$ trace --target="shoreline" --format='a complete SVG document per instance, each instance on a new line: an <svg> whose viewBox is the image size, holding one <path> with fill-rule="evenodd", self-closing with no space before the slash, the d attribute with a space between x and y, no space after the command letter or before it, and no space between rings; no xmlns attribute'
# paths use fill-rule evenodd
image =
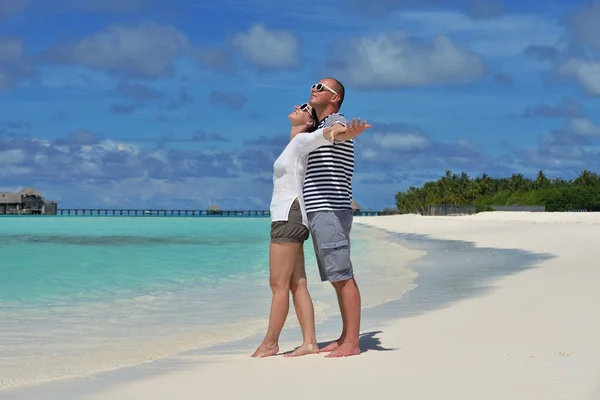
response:
<svg viewBox="0 0 600 400"><path fill-rule="evenodd" d="M451 293L447 296L440 296L441 301L424 301L419 298L421 291L415 294L411 293L420 285L419 280L428 279L426 271L420 276L418 270L423 268L421 264L433 263L438 265L450 246L457 246L452 241L436 242L432 239L406 238L399 237L396 233L373 227L357 222L371 236L384 239L389 248L398 246L405 253L411 253L414 257L399 268L413 271L408 284L398 298L389 300L363 308L363 329L361 339L362 351L389 351L394 350L383 346L381 337L384 329L396 320L414 316L419 307L423 307L421 313L453 303L455 293ZM86 393L100 392L108 387L114 387L128 381L155 378L173 373L185 365L191 363L201 369L225 358L233 360L245 360L260 341L264 331L242 339L184 352L148 363L126 367L111 371L95 374L92 382L85 378L67 380L63 385L51 382L39 385L38 389L18 388L13 393L32 393L43 390L47 399L48 390L53 386L59 388L65 384L70 384L71 388L78 387L77 391L81 394ZM321 345L335 338L339 333L340 320L338 315L334 315L317 324L317 336ZM282 352L291 349L301 341L299 331L295 324L288 323L282 334L281 347ZM425 282L425 297L429 296L426 291L439 291L429 282ZM357 271L359 285L364 277ZM439 275L441 271L433 271L433 275ZM64 398L59 393L56 398ZM461 241L458 246L465 246ZM434 289L426 289L430 285ZM405 304L413 305L408 308Z"/></svg>
<svg viewBox="0 0 600 400"><path fill-rule="evenodd" d="M79 374L57 378L49 378L37 381L7 386L0 388L0 393L17 398L22 395L36 392L44 392L73 383L77 386L84 382L104 376L112 377L131 372L135 376L141 370L147 369L179 357L195 357L217 353L223 349L242 348L258 345L265 332L267 313L265 319L253 333L239 337L232 335L225 335L231 337L221 339L212 344L184 349L158 357L152 357L148 355L145 359L138 362L130 362L114 367L97 369L91 373ZM402 288L402 292L412 289L411 283L415 275L407 266L408 262L421 256L420 252L415 252L393 243L385 243L386 253L374 254L362 252L361 257L375 261L381 271L385 272L386 256L401 257L402 263L395 273L390 272L387 277L398 284L392 287L388 284L383 286L379 275L375 275L374 289L379 291L378 295L370 298L373 303L364 308L375 307L385 302L393 301L401 296L395 289ZM299 328L292 305L282 335L282 351L284 351L284 342L288 341L290 346L300 343ZM332 308L327 310L328 304L315 302L316 320L318 327L326 326L336 318L336 311ZM366 227L367 233L359 231L358 237L371 241L376 241L381 238L381 231ZM316 266L306 265L309 275L318 276ZM334 297L333 292L329 292L329 287L323 287L319 290L325 291L328 297ZM312 279L313 288L312 292L314 301L314 286L323 284ZM388 287L387 291L380 291L382 286ZM316 295L317 299L324 300L321 296ZM334 307L333 302L328 307ZM312 250L311 246L308 251Z"/></svg>
<svg viewBox="0 0 600 400"><path fill-rule="evenodd" d="M276 356L260 360L251 359L241 348L215 348L211 354L191 354L128 371L121 370L110 379L99 377L80 382L79 386L57 385L58 392L90 399L130 399L196 398L198 394L213 397L260 395L264 399L279 398L282 390L291 398L344 396L349 398L384 397L392 390L412 399L448 398L465 399L597 399L600 394L600 370L596 363L600 353L600 325L594 317L593 304L600 300L596 288L600 273L594 267L600 251L595 242L600 223L600 215L583 215L508 213L483 213L477 216L459 217L398 216L358 219L354 222L392 233L397 240L407 239L431 245L432 252L415 262L418 286L397 300L364 310L361 344L365 351L360 356L334 360L315 355L291 360ZM318 339L321 343L329 332L338 334L339 320L329 318L330 331L326 331L327 321L319 326ZM51 399L46 389L24 398ZM233 376L237 386L225 383ZM286 338L282 338L281 349L285 349ZM427 258L438 250L437 258ZM300 379L311 382L301 386ZM69 398L56 393L57 399Z"/></svg>

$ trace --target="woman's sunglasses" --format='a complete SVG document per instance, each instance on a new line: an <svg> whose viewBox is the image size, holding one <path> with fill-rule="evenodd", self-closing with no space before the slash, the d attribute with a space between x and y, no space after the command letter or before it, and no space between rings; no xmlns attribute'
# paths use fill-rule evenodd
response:
<svg viewBox="0 0 600 400"><path fill-rule="evenodd" d="M308 113L311 117L312 118L316 120L316 116L313 109L313 111L312 112L309 108L309 104L307 103L303 103L303 104L299 106L299 109Z"/></svg>

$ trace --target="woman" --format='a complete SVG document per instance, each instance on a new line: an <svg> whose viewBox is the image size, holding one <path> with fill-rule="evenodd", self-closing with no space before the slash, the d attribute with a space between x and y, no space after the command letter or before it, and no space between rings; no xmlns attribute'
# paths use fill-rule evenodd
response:
<svg viewBox="0 0 600 400"><path fill-rule="evenodd" d="M287 356L299 356L319 352L316 340L313 303L308 290L304 262L303 244L309 237L308 222L301 194L307 165L308 153L319 147L333 142L350 140L362 133L369 125L353 120L349 127L338 125L328 128L315 130L318 123L316 114L310 105L304 104L296 107L288 116L291 126L291 140L274 163L274 189L270 208L272 221L270 235L271 239L269 255L270 283L273 294L268 329L265 337L251 357L265 357L274 355L279 352L278 340L289 311L289 292L291 291L296 312L303 335L303 344Z"/></svg>

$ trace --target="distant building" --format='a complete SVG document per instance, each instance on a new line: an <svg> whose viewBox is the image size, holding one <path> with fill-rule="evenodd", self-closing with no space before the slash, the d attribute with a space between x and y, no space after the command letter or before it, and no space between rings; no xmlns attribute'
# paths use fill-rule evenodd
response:
<svg viewBox="0 0 600 400"><path fill-rule="evenodd" d="M213 204L208 207L208 214L222 214L223 212L219 206L215 204Z"/></svg>
<svg viewBox="0 0 600 400"><path fill-rule="evenodd" d="M32 188L23 188L19 193L0 192L0 214L38 214L57 215L57 201L45 201L42 195L36 190Z"/></svg>

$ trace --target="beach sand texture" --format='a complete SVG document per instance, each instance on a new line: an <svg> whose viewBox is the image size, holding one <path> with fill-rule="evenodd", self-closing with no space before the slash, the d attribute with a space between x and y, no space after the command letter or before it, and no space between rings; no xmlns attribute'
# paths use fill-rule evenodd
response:
<svg viewBox="0 0 600 400"><path fill-rule="evenodd" d="M395 321L381 329L381 345L393 351L368 351L358 356L345 359L327 359L323 354L292 359L277 356L267 359L250 359L246 353L214 355L188 361L180 360L171 373L162 373L115 384L96 393L91 399L175 399L210 398L303 399L363 399L368 398L514 400L521 399L560 400L600 399L600 319L598 315L600 271L600 214L584 213L506 213L502 212L456 217L424 217L415 215L356 218L355 222L394 232L424 235L437 239L473 241L477 246L526 250L550 255L533 268L492 282L492 289L481 295L423 314ZM295 343L282 343L281 349L291 348Z"/></svg>

